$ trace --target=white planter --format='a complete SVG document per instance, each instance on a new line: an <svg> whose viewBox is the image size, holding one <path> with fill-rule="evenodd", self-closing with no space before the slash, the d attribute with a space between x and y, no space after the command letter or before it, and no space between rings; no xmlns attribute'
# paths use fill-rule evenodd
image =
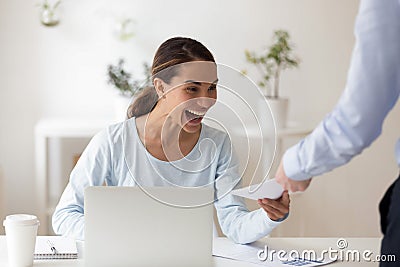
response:
<svg viewBox="0 0 400 267"><path fill-rule="evenodd" d="M285 98L269 98L267 97L266 99L271 109L274 119L276 128L279 129L285 128L287 124L287 118L289 103L289 99Z"/></svg>
<svg viewBox="0 0 400 267"><path fill-rule="evenodd" d="M114 98L114 119L116 122L120 122L125 120L127 117L127 110L129 106L133 99L129 97L123 96L119 94L117 94Z"/></svg>

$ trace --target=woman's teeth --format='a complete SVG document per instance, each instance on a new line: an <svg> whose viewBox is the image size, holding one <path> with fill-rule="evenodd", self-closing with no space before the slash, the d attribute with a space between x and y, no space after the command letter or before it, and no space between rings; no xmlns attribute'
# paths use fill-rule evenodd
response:
<svg viewBox="0 0 400 267"><path fill-rule="evenodd" d="M203 117L204 116L206 112L204 112L206 111L202 112L191 110L188 109L187 111L197 116Z"/></svg>

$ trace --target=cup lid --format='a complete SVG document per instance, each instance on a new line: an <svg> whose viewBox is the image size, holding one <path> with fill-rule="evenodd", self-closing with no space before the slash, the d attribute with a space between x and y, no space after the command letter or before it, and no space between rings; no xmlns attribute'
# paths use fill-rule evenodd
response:
<svg viewBox="0 0 400 267"><path fill-rule="evenodd" d="M39 221L35 215L23 214L12 214L14 215L10 215L6 216L6 218L3 222L3 226L9 225L20 226L25 226L38 225L40 224Z"/></svg>

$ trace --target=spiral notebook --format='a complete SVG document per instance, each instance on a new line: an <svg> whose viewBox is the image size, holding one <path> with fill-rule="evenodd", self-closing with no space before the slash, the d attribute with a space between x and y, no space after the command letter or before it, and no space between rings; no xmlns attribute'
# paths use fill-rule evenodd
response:
<svg viewBox="0 0 400 267"><path fill-rule="evenodd" d="M75 239L69 237L55 236L37 236L36 241L34 257L35 260L56 259L78 259L78 252Z"/></svg>

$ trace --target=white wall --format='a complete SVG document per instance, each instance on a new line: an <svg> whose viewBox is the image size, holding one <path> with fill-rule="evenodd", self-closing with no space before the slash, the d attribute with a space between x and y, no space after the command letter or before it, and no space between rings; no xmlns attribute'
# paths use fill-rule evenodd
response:
<svg viewBox="0 0 400 267"><path fill-rule="evenodd" d="M61 24L53 29L40 26L37 7L31 2L19 0L0 0L0 126L0 163L4 171L7 212L35 212L33 130L35 124L41 117L69 117L112 118L112 103L113 89L106 84L106 65L122 57L126 58L129 69L139 73L143 61L150 62L158 45L169 37L179 35L193 37L203 42L214 54L218 62L240 69L247 67L243 53L244 49L260 50L269 42L273 30L280 28L289 29L302 61L300 70L285 72L282 77L282 94L291 98L290 119L308 124L315 125L334 105L344 87L351 51L354 43L353 26L358 4L356 0L328 0L274 1L270 0L172 1L143 0L139 1L99 0L63 1L60 7ZM376 207L378 198L398 171L393 158L393 145L399 133L399 126L396 122L400 112L398 106L386 122L383 136L363 155L347 166L315 180L309 192L293 200L291 217L277 234L298 235L300 231L295 227L303 227L301 232L307 235L360 236L379 236ZM127 42L120 42L113 37L114 20L122 16L133 17L136 21L136 37ZM305 210L308 216L300 216ZM249 73L254 79L256 73Z"/></svg>

